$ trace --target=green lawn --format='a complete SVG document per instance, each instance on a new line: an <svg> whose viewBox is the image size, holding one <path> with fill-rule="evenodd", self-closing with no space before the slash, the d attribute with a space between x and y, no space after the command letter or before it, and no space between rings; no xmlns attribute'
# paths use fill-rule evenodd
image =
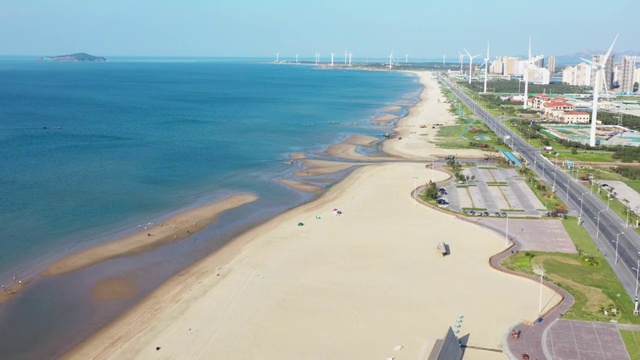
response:
<svg viewBox="0 0 640 360"><path fill-rule="evenodd" d="M577 226L577 220L574 216L561 221L579 251L579 254L570 254L535 252L520 252L503 261L503 266L516 271L532 274L534 265L542 265L545 270L545 278L557 284L573 295L576 302L565 314L564 318L592 321L609 321L613 319L623 323L629 323L640 324L640 318L632 316L633 304L611 268L598 250L595 244L586 231L581 227ZM614 308L620 310L616 316L612 315L610 310ZM604 315L602 309L609 309L610 315Z"/></svg>
<svg viewBox="0 0 640 360"><path fill-rule="evenodd" d="M628 208L622 201L617 199L618 198L610 197L608 200L608 192L601 188L594 186L594 193L607 204L608 203L610 209L614 211L621 219L624 222L626 222ZM637 217L631 213L629 216L629 223L634 225ZM640 233L640 229L636 229L636 232ZM599 194L598 189L600 189Z"/></svg>
<svg viewBox="0 0 640 360"><path fill-rule="evenodd" d="M618 330L624 342L626 348L630 356L631 360L640 360L640 331Z"/></svg>
<svg viewBox="0 0 640 360"><path fill-rule="evenodd" d="M624 182L632 188L637 192L640 193L640 180L628 180Z"/></svg>

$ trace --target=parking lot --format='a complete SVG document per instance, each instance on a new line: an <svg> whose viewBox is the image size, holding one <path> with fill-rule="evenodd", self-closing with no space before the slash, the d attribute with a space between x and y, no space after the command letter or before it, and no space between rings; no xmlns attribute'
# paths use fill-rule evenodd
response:
<svg viewBox="0 0 640 360"><path fill-rule="evenodd" d="M447 201L450 209L457 212L488 214L490 216L506 216L505 212L509 212L509 216L521 216L538 217L546 213L545 207L525 183L523 178L514 169L491 167L473 167L462 171L471 178L468 184L461 184L453 182L444 187L446 194L442 197Z"/></svg>

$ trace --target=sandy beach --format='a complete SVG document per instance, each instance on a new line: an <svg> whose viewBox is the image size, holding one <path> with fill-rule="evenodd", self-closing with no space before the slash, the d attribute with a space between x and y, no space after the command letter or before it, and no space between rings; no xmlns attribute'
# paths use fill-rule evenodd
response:
<svg viewBox="0 0 640 360"><path fill-rule="evenodd" d="M506 247L502 237L479 226L416 202L411 195L416 185L426 184L433 176L437 181L447 180L450 175L427 168L424 163L400 162L363 165L313 201L289 211L241 235L216 252L195 264L161 286L149 297L65 356L69 359L323 359L426 359L436 340L463 314L460 336L469 335L468 345L499 350L503 336L515 323L537 318L540 287L535 282L496 271L489 266L488 258ZM430 73L419 73L419 78L425 88L417 105L399 122L397 131L402 140L392 139L383 144L384 151L398 158L426 160L452 152L425 140L435 137L435 130L420 125L453 121ZM293 174L301 178L333 173L364 163L344 163L309 159L301 160L306 169ZM358 161L363 160L353 147L367 143L367 139L360 138L346 143L349 147L334 147L335 154ZM505 355L498 352L468 348L465 359L504 359ZM542 294L545 308L553 306L560 297L544 287ZM441 240L450 245L451 255L443 257L436 248ZM474 150L456 150L459 156L485 156ZM304 186L292 179L288 186Z"/></svg>
<svg viewBox="0 0 640 360"><path fill-rule="evenodd" d="M445 103L446 99L442 94L432 72L412 72L419 78L420 82L425 88L420 94L418 103L409 110L408 115L398 121L396 129L396 137L383 143L383 151L389 154L410 159L430 160L433 156L441 158L450 155L467 158L485 158L487 154L478 150L468 149L444 149L436 147L436 140L437 128L432 128L435 124L450 125L455 124L456 118L449 111L450 103Z"/></svg>

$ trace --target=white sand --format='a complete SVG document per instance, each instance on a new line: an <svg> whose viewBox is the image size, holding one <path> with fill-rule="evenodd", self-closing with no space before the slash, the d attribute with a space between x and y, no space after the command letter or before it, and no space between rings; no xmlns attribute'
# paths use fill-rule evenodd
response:
<svg viewBox="0 0 640 360"><path fill-rule="evenodd" d="M430 159L434 156L441 157L452 155L468 158L485 158L488 154L480 150L466 149L444 149L436 147L436 136L438 127L432 129L433 124L451 125L455 124L456 118L449 111L450 104L443 102L447 100L443 97L438 84L431 72L412 72L418 77L421 84L425 87L420 96L419 102L409 110L408 115L399 121L396 128L397 134L396 138L384 142L382 150L392 155L409 158ZM421 124L427 128L420 128ZM398 140L399 136L403 140Z"/></svg>
<svg viewBox="0 0 640 360"><path fill-rule="evenodd" d="M502 237L450 215L415 203L410 194L416 184L424 184L432 177L431 170L418 163L391 163L360 168L317 200L292 210L238 237L222 249L184 271L184 276L170 280L139 305L67 355L71 359L384 359L426 359L436 340L442 337L449 326L454 326L459 314L464 315L460 336L470 334L469 345L499 349L502 336L518 321L535 319L538 313L539 286L536 282L498 272L488 265L488 258L505 247ZM423 123L445 123L452 119L445 110L447 105L434 103L439 94L428 74L420 77L427 86L421 101L400 124L402 140L385 142L385 151L400 157L425 159L447 153L412 132L421 130L418 126ZM502 353L467 349L465 359L505 359ZM544 287L543 303L551 307L560 297ZM440 240L450 244L452 255L443 258L436 248ZM318 162L316 171L327 171L339 166L330 162ZM449 175L436 172L436 180L444 180ZM333 207L344 212L339 217L333 214ZM393 349L402 344L403 350Z"/></svg>
<svg viewBox="0 0 640 360"><path fill-rule="evenodd" d="M161 359L384 359L393 355L396 359L415 359L423 352L428 353L436 339L442 337L448 326L454 325L459 314L465 315L461 334L470 333L470 345L498 348L503 333L521 319L534 320L538 309L538 287L536 283L495 271L488 266L488 257L505 247L501 237L444 213L414 203L410 193L414 186L413 176L419 176L418 183L426 183L432 174L420 164L388 164L362 168L332 188L320 199L291 211L241 236L238 242L248 244L227 264L215 254L186 272L184 277L197 279L183 283L175 281L160 288L156 294L76 351L71 358ZM474 359L504 359L503 354L474 350ZM440 240L450 244L452 255L443 258L435 248ZM544 302L557 295L545 288ZM334 206L344 213L338 216L331 214ZM395 345L404 345L403 351L393 351ZM446 178L446 174L436 173L436 179ZM217 266L222 266L219 277L215 275Z"/></svg>

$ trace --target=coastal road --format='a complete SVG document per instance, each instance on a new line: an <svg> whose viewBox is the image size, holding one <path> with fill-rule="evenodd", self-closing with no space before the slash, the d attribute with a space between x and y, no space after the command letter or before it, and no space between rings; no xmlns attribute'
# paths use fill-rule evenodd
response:
<svg viewBox="0 0 640 360"><path fill-rule="evenodd" d="M589 189L540 154L540 149L533 147L470 98L447 78L439 74L438 79L446 86L478 117L500 138L505 139L505 143L515 152L519 153L527 162L530 168L536 172L538 176L551 185L555 176L556 192L567 205L579 216L583 226L591 235L599 249L603 253L632 300L637 297L639 285L636 269L640 266L640 237L631 227L626 228L624 222L616 213L609 209L605 203L590 192Z"/></svg>

